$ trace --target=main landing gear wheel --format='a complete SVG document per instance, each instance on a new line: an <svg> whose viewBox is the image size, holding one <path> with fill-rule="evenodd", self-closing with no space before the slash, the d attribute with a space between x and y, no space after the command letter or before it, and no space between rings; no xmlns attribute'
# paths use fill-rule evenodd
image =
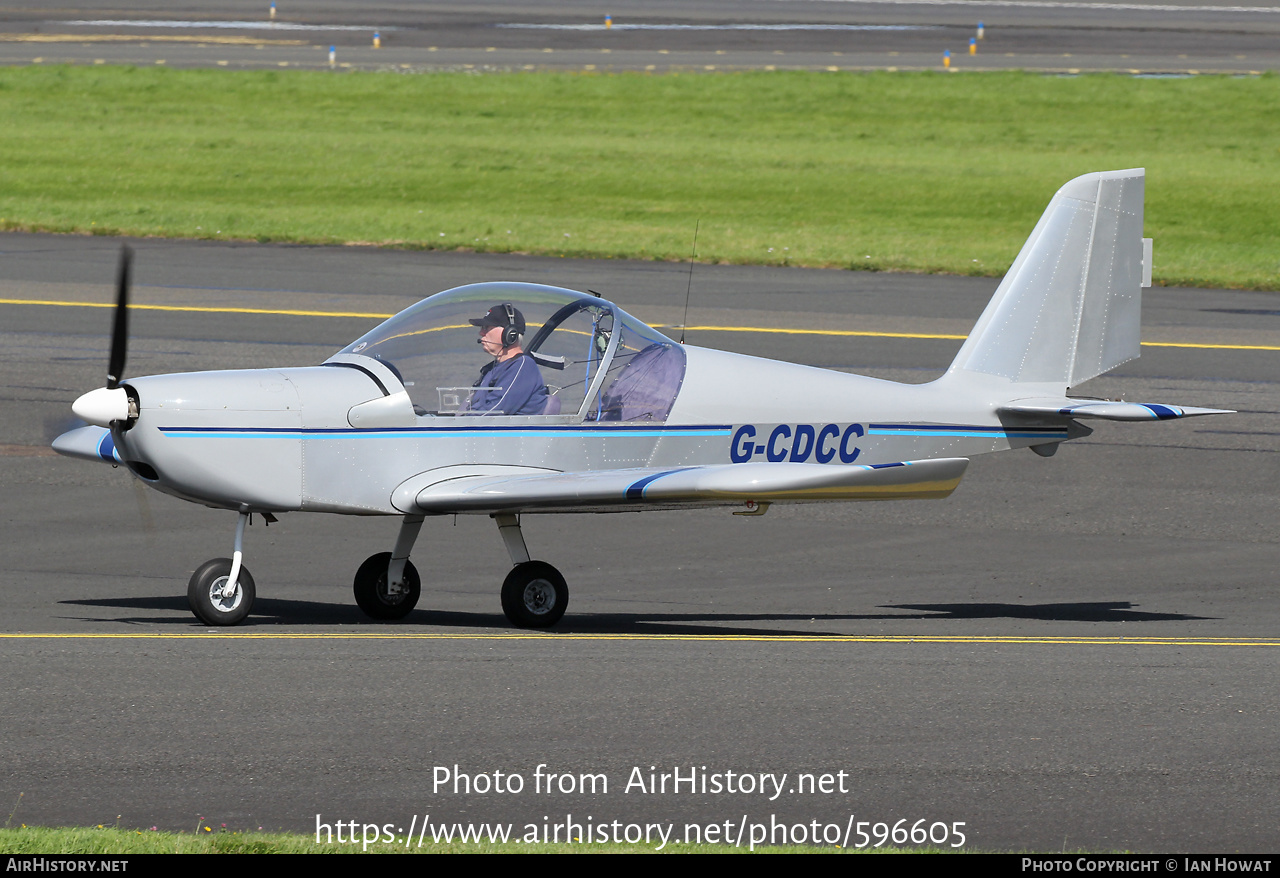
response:
<svg viewBox="0 0 1280 878"><path fill-rule="evenodd" d="M565 580L558 570L546 562L536 561L527 561L514 566L504 582L501 594L503 610L509 621L518 628L542 628L554 626L566 612L568 600L568 590Z"/></svg>
<svg viewBox="0 0 1280 878"><path fill-rule="evenodd" d="M413 610L419 600L421 588L419 575L412 563L406 560L403 576L402 590L397 594L389 594L387 578L391 553L385 552L371 556L360 567L355 576L353 588L356 602L364 613L375 620L396 620L404 617Z"/></svg>
<svg viewBox="0 0 1280 878"><path fill-rule="evenodd" d="M188 597L190 607L195 616L205 624L213 626L225 626L236 625L248 616L256 595L254 580L244 565L239 568L236 585L232 593L227 594L226 589L233 563L231 559L222 558L208 561L194 572L189 582Z"/></svg>

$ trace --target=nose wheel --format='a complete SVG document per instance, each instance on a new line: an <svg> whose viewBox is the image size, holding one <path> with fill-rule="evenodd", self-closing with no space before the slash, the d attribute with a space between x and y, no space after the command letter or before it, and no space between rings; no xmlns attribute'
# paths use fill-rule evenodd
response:
<svg viewBox="0 0 1280 878"><path fill-rule="evenodd" d="M256 595L253 578L242 564L244 529L249 520L249 513L241 510L237 522L233 558L223 558L210 560L196 570L189 581L188 594L189 605L196 618L209 626L228 626L238 624L249 615ZM275 520L268 514L267 521Z"/></svg>
<svg viewBox="0 0 1280 878"><path fill-rule="evenodd" d="M242 564L233 583L231 579L233 559L222 558L208 561L194 572L189 582L188 599L191 610L200 621L211 626L225 626L236 625L248 616L256 595L255 584L247 569Z"/></svg>

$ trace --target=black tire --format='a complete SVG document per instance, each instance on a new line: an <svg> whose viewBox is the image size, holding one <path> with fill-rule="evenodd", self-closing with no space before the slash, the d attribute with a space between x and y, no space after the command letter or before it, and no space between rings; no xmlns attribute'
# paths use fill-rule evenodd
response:
<svg viewBox="0 0 1280 878"><path fill-rule="evenodd" d="M197 619L210 626L229 626L238 624L249 615L256 596L255 583L247 568L242 565L237 576L236 594L229 598L222 597L220 593L229 578L233 561L226 558L209 560L194 572L189 582L188 597L190 608Z"/></svg>
<svg viewBox="0 0 1280 878"><path fill-rule="evenodd" d="M383 552L369 557L360 567L355 576L353 587L356 602L362 611L372 619L383 621L401 619L414 609L420 597L421 587L419 575L412 563L406 560L404 572L404 585L407 590L400 595L392 596L388 594L387 575L391 553Z"/></svg>
<svg viewBox="0 0 1280 878"><path fill-rule="evenodd" d="M528 561L514 567L504 581L501 594L503 610L509 621L518 628L544 628L554 626L566 612L569 594L566 582L558 570L546 562Z"/></svg>

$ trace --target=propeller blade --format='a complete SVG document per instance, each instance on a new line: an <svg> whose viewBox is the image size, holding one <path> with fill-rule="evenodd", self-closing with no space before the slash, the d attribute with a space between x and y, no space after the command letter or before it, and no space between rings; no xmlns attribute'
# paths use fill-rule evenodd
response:
<svg viewBox="0 0 1280 878"><path fill-rule="evenodd" d="M128 337L128 298L131 271L132 251L128 246L122 246L117 281L117 300L114 318L106 389L116 389L123 377L127 353Z"/></svg>

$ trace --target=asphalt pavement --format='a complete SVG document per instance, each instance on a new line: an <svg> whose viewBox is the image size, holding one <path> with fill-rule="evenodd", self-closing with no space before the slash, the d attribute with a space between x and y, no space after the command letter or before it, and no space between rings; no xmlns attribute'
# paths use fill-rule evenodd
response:
<svg viewBox="0 0 1280 878"><path fill-rule="evenodd" d="M948 501L783 506L747 520L721 511L526 518L530 551L564 570L572 593L568 614L553 634L515 632L502 617L497 592L508 563L492 521L469 517L429 521L414 556L425 583L420 606L400 625L371 624L352 603L350 579L364 556L391 548L394 521L298 514L250 530L245 547L260 597L246 626L216 632L199 626L186 608L186 577L205 559L229 554L235 517L140 489L120 470L50 455L46 438L67 424L71 399L104 381L109 309L114 265L120 242L103 236L0 236L0 482L5 500L0 636L7 685L0 696L1 795L19 803L14 822L191 829L197 822L313 832L317 820L392 825L399 839L423 822L531 825L671 825L678 839L715 824L721 843L748 824L833 833L922 820L973 850L1268 851L1277 839L1274 684L1278 652L1276 490L1280 466L1280 300L1272 293L1154 288L1145 292L1143 356L1082 388L1093 395L1238 409L1237 415L1154 424L1106 424L1047 460L1022 451L979 457ZM516 279L598 290L644 320L674 328L682 322L687 265L451 253L136 240L136 301L193 310L137 310L127 374L315 363L420 296L472 280ZM995 287L992 279L696 265L688 342L914 382L937 376L961 341L913 336L965 334ZM453 771L522 776L521 792L451 792ZM648 778L718 774L722 787L650 791ZM742 772L783 787L777 795L743 787ZM536 790L546 773L575 776L571 787ZM799 775L830 775L829 792L811 791Z"/></svg>
<svg viewBox="0 0 1280 878"><path fill-rule="evenodd" d="M38 7L0 5L0 64L122 64L241 69L374 70L406 72L556 69L580 72L786 70L955 70L1028 69L1064 74L1104 70L1143 75L1256 74L1280 67L1280 7L1271 2L1065 2L1061 0L736 0L634 0L605 8L594 0L561 0L533 5L519 2L421 3L344 0L277 3L274 19L262 0L230 0L212 6L187 0L134 0L130 3L58 0Z"/></svg>
<svg viewBox="0 0 1280 878"><path fill-rule="evenodd" d="M715 511L526 518L530 551L564 570L572 593L568 615L552 634L511 630L497 600L508 559L489 519L430 520L414 554L425 583L420 607L399 625L372 624L353 606L350 579L364 556L389 549L396 529L388 519L292 515L248 533L245 558L259 586L254 615L235 631L200 628L186 607L186 578L205 559L230 554L234 517L147 491L120 470L53 456L47 442L70 423L69 402L104 379L116 240L103 237L0 235L0 488L3 504L0 642L6 685L0 692L0 801L16 803L11 823L314 830L352 821L416 840L458 823L564 839L645 833L650 847L695 839L873 844L896 825L928 827L939 846L986 850L1273 851L1280 829L1276 763L1280 443L1280 299L1273 293L1158 288L1145 291L1143 356L1078 390L1100 396L1236 409L1237 415L1154 424L1106 424L1047 460L1022 451L976 458L948 501L778 506L756 519ZM954 69L1114 70L1145 75L1245 74L1279 68L1280 7L1267 3L634 0L605 11L596 3L278 1L275 25L263 0L87 0L0 8L0 64L156 64L236 69L329 68L398 71L556 69L587 72L767 69L938 69L948 48ZM698 344L917 383L944 370L996 285L991 279L696 265L686 314L687 265L450 253L139 240L135 281L135 310L128 374L316 363L422 295L476 280L516 279L599 291L641 318Z"/></svg>

